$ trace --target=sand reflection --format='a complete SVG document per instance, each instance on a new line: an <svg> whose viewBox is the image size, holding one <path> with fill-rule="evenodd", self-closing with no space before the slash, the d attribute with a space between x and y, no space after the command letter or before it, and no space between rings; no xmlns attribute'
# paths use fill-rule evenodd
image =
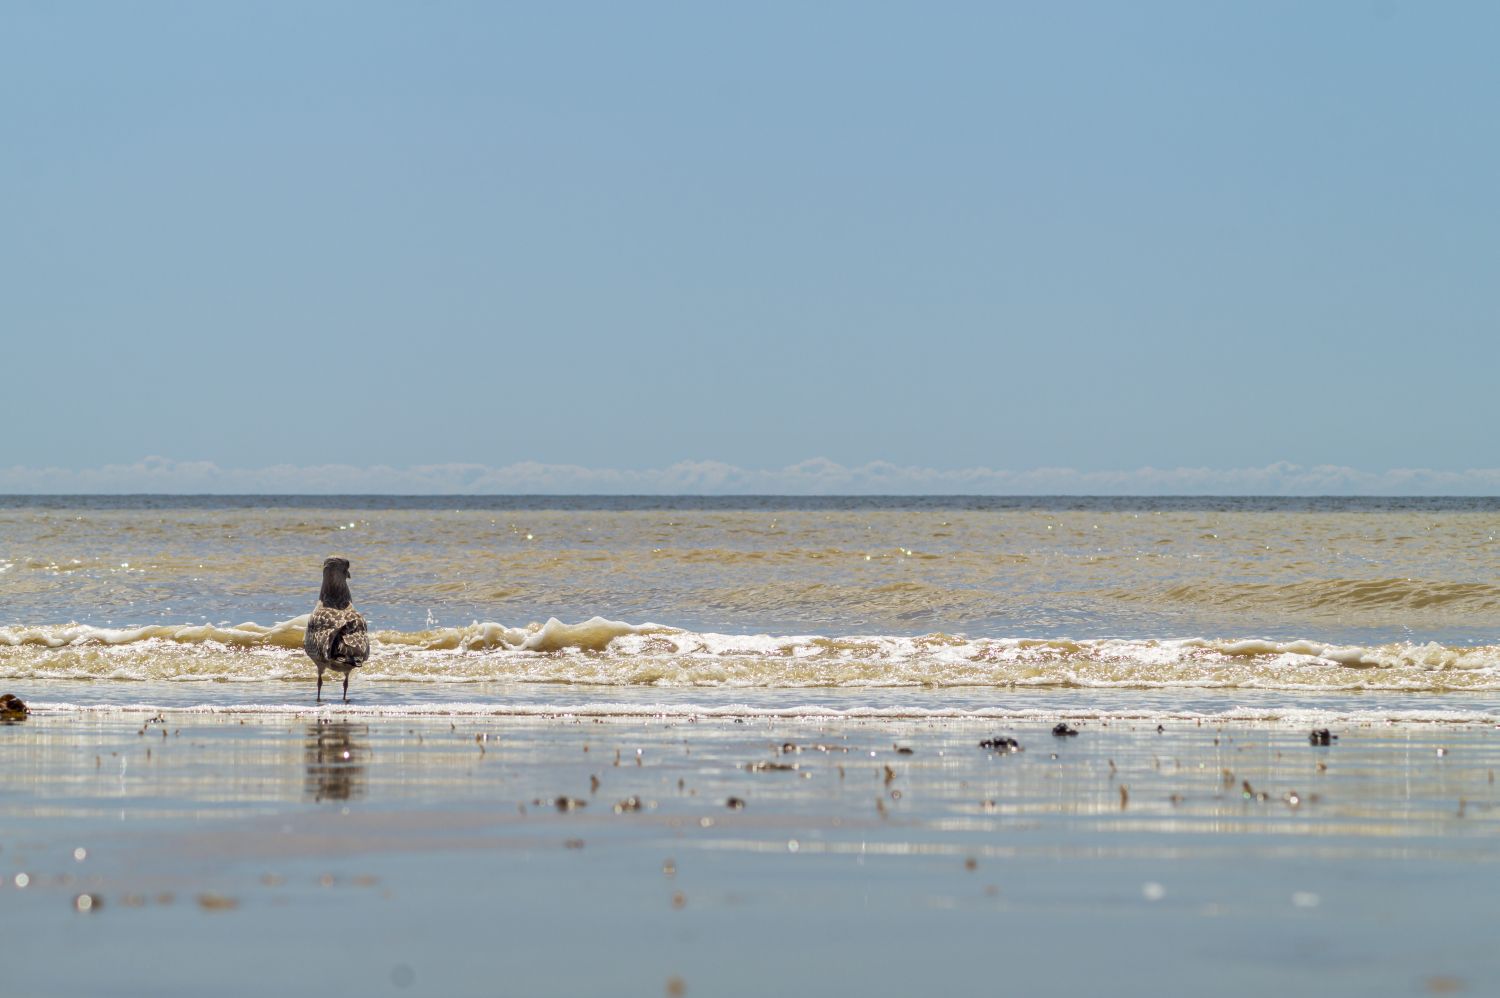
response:
<svg viewBox="0 0 1500 998"><path fill-rule="evenodd" d="M304 746L306 769L304 796L316 801L361 799L365 794L367 781L366 762L370 756L368 724L324 720L308 725Z"/></svg>

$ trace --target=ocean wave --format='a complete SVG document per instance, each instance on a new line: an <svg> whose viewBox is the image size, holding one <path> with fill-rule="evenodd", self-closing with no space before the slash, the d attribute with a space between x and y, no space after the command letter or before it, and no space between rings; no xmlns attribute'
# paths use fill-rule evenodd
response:
<svg viewBox="0 0 1500 998"><path fill-rule="evenodd" d="M14 626L0 628L0 646L55 649L106 646L125 646L153 642L170 642L189 645L216 644L232 647L278 647L300 650L309 613L269 626L249 622L233 626L202 624L147 625L127 628L109 628L77 624L32 627Z"/></svg>
<svg viewBox="0 0 1500 998"><path fill-rule="evenodd" d="M1500 609L1500 586L1476 582L1435 581L1404 578L1349 579L1345 578L1306 580L1288 583L1226 583L1201 580L1157 590L1137 591L1121 590L1110 593L1115 598L1138 601L1163 599L1168 602L1231 609L1247 609L1320 614L1347 612L1392 611L1441 611L1492 615Z"/></svg>
<svg viewBox="0 0 1500 998"><path fill-rule="evenodd" d="M252 622L232 626L201 624L148 625L129 628L108 628L76 624L32 627L16 626L0 628L0 646L33 646L51 649L120 646L157 642L191 645L219 644L228 647L301 649L309 613L267 626ZM616 637L662 629L652 624L635 625L596 617L578 624L567 624L552 617L545 624L517 627L479 621L464 627L446 627L415 632L377 631L372 634L373 644L434 650L480 650L504 648L541 652L569 649L602 650Z"/></svg>
<svg viewBox="0 0 1500 998"><path fill-rule="evenodd" d="M1442 692L1500 690L1500 645L1461 647L1434 644L1339 645L1315 640L1281 641L1253 638L1043 640L942 634L843 636L700 633L651 623L636 624L596 617L574 624L554 619L521 627L489 622L412 631L375 631L371 659L359 674L363 681L443 683L552 683L581 685L793 689L834 688L1170 688ZM301 648L306 615L269 625L249 622L233 626L186 624L112 628L71 625L0 628L0 679L253 682L272 680L306 682L312 669Z"/></svg>

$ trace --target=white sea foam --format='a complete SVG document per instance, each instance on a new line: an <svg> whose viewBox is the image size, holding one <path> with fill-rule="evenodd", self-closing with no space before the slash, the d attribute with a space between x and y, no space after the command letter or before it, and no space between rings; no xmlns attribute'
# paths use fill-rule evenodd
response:
<svg viewBox="0 0 1500 998"><path fill-rule="evenodd" d="M971 637L942 634L839 636L706 633L595 617L575 624L554 619L522 627L493 622L411 631L375 631L371 659L358 675L363 681L438 683L556 683L581 685L790 689L920 687L1202 689L1445 691L1500 691L1500 645L1457 647L1426 642L1351 647L1312 640L1221 639L1091 640ZM309 666L301 651L305 615L269 625L247 622L236 625L174 624L109 629L77 625L0 627L0 679L256 682L271 680L306 681Z"/></svg>

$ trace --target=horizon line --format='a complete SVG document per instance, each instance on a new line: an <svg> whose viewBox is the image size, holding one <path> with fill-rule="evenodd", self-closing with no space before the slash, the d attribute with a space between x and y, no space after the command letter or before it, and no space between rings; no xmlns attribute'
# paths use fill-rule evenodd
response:
<svg viewBox="0 0 1500 998"><path fill-rule="evenodd" d="M1086 499L1281 500L1329 499L1334 500L1383 500L1500 499L1500 493L1390 493L1062 493L754 493L750 492L642 493L572 492L234 492L98 492L62 493L0 492L0 499L154 498L171 499L254 499L258 498L305 499L373 498L414 499L612 499L616 500L723 499L797 499L820 500L878 499L920 500L925 499L1023 500Z"/></svg>

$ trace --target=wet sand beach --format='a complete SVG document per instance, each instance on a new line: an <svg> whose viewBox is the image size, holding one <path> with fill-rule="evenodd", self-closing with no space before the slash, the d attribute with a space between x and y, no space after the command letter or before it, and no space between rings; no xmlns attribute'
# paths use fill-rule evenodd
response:
<svg viewBox="0 0 1500 998"><path fill-rule="evenodd" d="M1487 884L1500 859L1496 737L1491 724L1360 723L1334 729L1330 746L1311 745L1307 724L1055 718L1079 733L1055 736L1047 720L713 717L384 717L334 709L294 714L45 709L0 730L0 919L6 927L6 995L373 994L481 995L1055 994L1109 986L1113 994L1231 993L1413 994L1485 991L1497 971ZM1023 750L979 746L1011 737Z"/></svg>

